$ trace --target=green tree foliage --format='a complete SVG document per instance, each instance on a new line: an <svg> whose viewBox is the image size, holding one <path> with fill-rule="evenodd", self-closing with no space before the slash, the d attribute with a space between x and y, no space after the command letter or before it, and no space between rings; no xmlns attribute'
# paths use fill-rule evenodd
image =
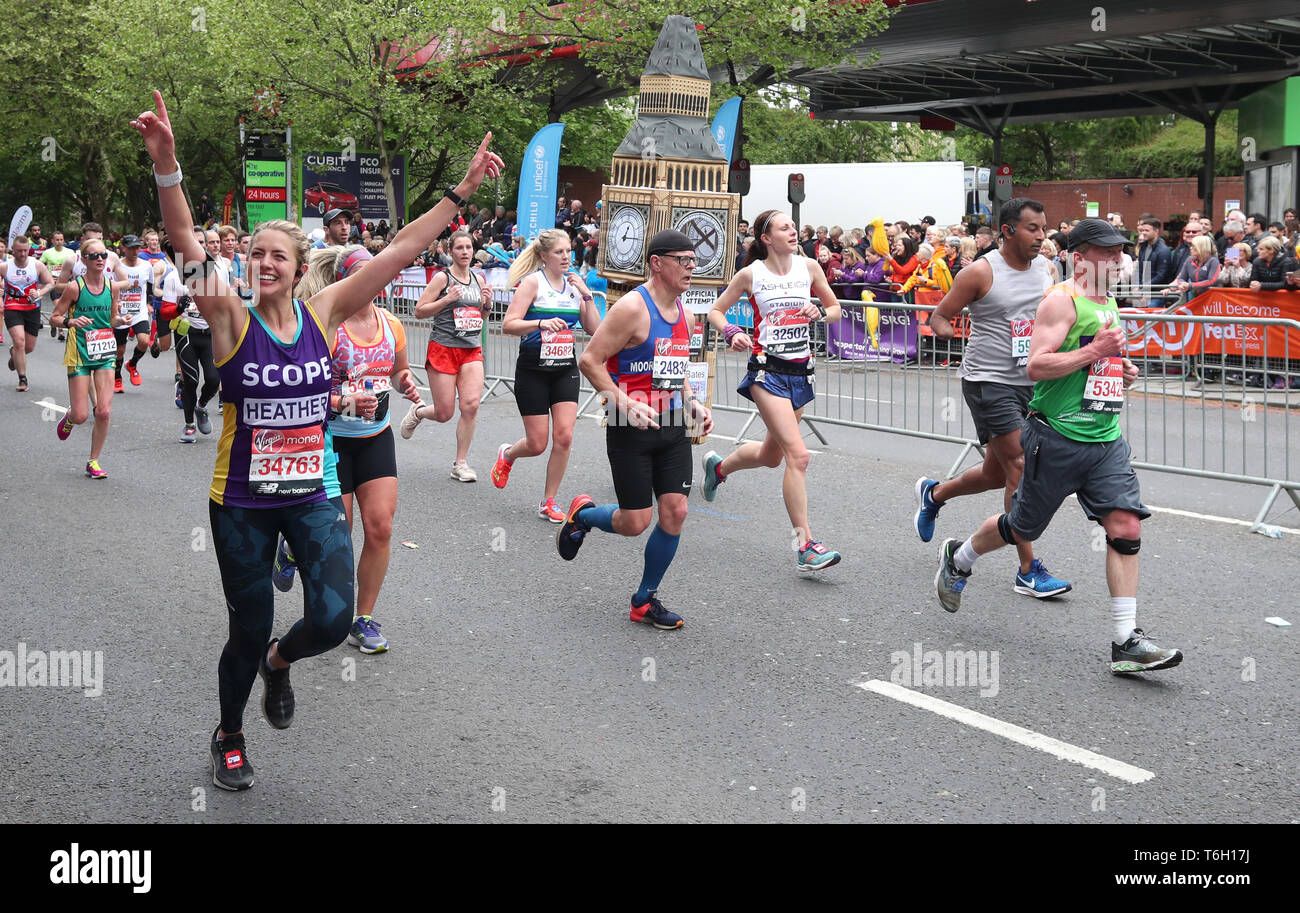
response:
<svg viewBox="0 0 1300 913"><path fill-rule="evenodd" d="M707 67L726 69L731 84L746 87L743 95L763 85L780 81L796 68L817 68L846 62L846 47L884 30L892 11L877 0L735 0L720 4L714 0L590 0L542 5L524 0L501 3L490 34L505 44L529 45L539 34L549 36L556 44L578 46L581 58L611 85L635 87L647 57L667 16L684 15L694 20Z"/></svg>
<svg viewBox="0 0 1300 913"><path fill-rule="evenodd" d="M1003 160L1013 166L1018 181L1178 177L1196 176L1202 166L1204 132L1201 124L1186 118L1172 115L1152 116L1008 126L1003 136ZM1236 148L1236 111L1228 111L1220 118L1216 133L1216 174L1223 176L1240 175L1241 161ZM968 162L992 163L992 139L985 134L959 127L956 133L958 157Z"/></svg>
<svg viewBox="0 0 1300 913"><path fill-rule="evenodd" d="M809 116L805 92L784 87L776 87L748 95L743 108L744 134L744 154L753 164L874 162L879 161L920 161L941 159L950 154L955 157L955 146L945 144L945 135L931 131L923 131L915 124L856 121L817 120ZM729 97L725 85L714 93L714 110Z"/></svg>
<svg viewBox="0 0 1300 913"><path fill-rule="evenodd" d="M553 118L554 88L572 75L544 55L532 62L519 53L572 45L607 87L627 89L625 97L567 112L563 162L603 170L631 122L639 74L666 14L693 15L707 62L716 76L714 106L733 93L746 97L744 154L756 163L958 159L986 164L992 159L989 138L964 129L948 134L921 131L916 125L812 120L801 92L780 86L794 68L842 64L844 49L887 26L889 11L879 2L735 0L727 5L690 0L603 0L541 5L519 0L378 0L361 4L322 0L202 0L178 5L160 0L43 0L40 26L0 32L6 129L0 136L0 207L30 204L48 232L94 218L111 231L137 229L158 219L151 167L129 120L150 106L150 89L158 87L167 99L189 188L210 193L218 206L224 193L241 189L238 117L251 114L253 95L272 85L284 96L281 122L292 122L295 149L341 149L351 140L358 151L408 154L408 198L413 212L428 207L460 173L487 128L508 165L501 179L479 189L477 203L511 205L517 191L519 157L534 132ZM1121 119L1008 127L1003 149L1020 179L1187 176L1197 172L1202 144L1200 125L1182 118ZM1218 173L1239 173L1234 112L1226 112L1219 126ZM31 22L31 0L0 0L0 22ZM415 67L409 54L429 50Z"/></svg>

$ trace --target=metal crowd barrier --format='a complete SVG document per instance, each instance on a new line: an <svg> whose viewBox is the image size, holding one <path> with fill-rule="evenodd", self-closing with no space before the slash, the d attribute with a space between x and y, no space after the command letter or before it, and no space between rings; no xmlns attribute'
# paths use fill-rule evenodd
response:
<svg viewBox="0 0 1300 913"><path fill-rule="evenodd" d="M804 410L803 421L812 435L826 444L825 425L889 433L956 445L962 449L946 475L955 476L974 451L983 457L962 393L960 375L961 339L939 340L927 328L935 303L840 300L845 316L836 326L814 325L823 331L813 344L817 352L816 399ZM1242 385L1232 385L1225 371L1212 383L1197 374L1216 359L1231 358L1217 344L1185 361L1195 369L1173 374L1147 374L1128 394L1122 420L1136 468L1267 487L1269 492L1250 529L1262 532L1265 519L1282 491L1300 508L1300 422L1288 422L1293 410L1300 410L1300 390L1284 389L1251 393ZM1154 348L1153 339L1172 340L1193 333L1259 344L1261 362L1289 375L1300 375L1300 322L1286 319L1205 317L1173 312L1137 313L1125 311L1131 358ZM509 298L509 289L493 288L495 305L484 332L485 399L512 388L518 339L504 335L500 326ZM760 417L753 403L736 393L749 356L724 349L717 334L713 334L715 361L712 409L744 416L737 444ZM430 322L403 315L412 367L422 370ZM583 380L580 415L590 409L596 392ZM962 335L964 316L954 325ZM579 330L579 345L588 338Z"/></svg>

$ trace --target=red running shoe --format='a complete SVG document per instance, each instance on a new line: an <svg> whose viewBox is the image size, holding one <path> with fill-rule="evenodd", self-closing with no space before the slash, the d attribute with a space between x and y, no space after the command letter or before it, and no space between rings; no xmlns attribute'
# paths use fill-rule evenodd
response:
<svg viewBox="0 0 1300 913"><path fill-rule="evenodd" d="M505 443L499 446L497 459L491 472L493 484L499 489L505 489L514 462L506 458L505 454L511 444Z"/></svg>

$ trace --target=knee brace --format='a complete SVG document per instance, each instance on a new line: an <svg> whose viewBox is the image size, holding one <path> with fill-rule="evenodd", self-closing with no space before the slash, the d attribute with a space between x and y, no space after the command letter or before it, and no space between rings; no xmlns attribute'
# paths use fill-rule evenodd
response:
<svg viewBox="0 0 1300 913"><path fill-rule="evenodd" d="M1106 540L1108 545L1119 554L1124 555L1136 555L1140 549L1141 542L1140 538L1136 539L1112 538L1107 535Z"/></svg>
<svg viewBox="0 0 1300 913"><path fill-rule="evenodd" d="M1013 545L1017 545L1017 540L1011 528L1008 514L1004 513L998 517L997 526L999 533L1007 544Z"/></svg>

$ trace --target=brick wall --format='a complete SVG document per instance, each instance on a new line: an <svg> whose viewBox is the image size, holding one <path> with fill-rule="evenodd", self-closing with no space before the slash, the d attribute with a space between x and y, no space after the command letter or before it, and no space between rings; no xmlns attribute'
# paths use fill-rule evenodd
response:
<svg viewBox="0 0 1300 913"><path fill-rule="evenodd" d="M602 186L609 181L608 171L595 171L569 166L561 166L558 171L557 182L557 196L563 196L569 200L576 198L582 201L584 210L592 211L596 201L600 200Z"/></svg>
<svg viewBox="0 0 1300 913"><path fill-rule="evenodd" d="M1105 218L1108 212L1121 212L1126 227L1135 231L1138 219L1143 213L1152 213L1166 222L1172 214L1186 214L1193 210L1204 212L1202 200L1196 197L1196 178L1170 178L1166 179L1126 179L1036 182L1027 185L1015 184L1013 193L1041 201L1045 207L1049 223L1054 227L1062 219L1070 220L1086 217L1085 202L1098 202L1100 218ZM1217 212L1210 215L1217 227L1222 220L1226 200L1244 200L1244 186L1242 177L1216 179L1215 204ZM1123 192L1126 185L1132 193Z"/></svg>

